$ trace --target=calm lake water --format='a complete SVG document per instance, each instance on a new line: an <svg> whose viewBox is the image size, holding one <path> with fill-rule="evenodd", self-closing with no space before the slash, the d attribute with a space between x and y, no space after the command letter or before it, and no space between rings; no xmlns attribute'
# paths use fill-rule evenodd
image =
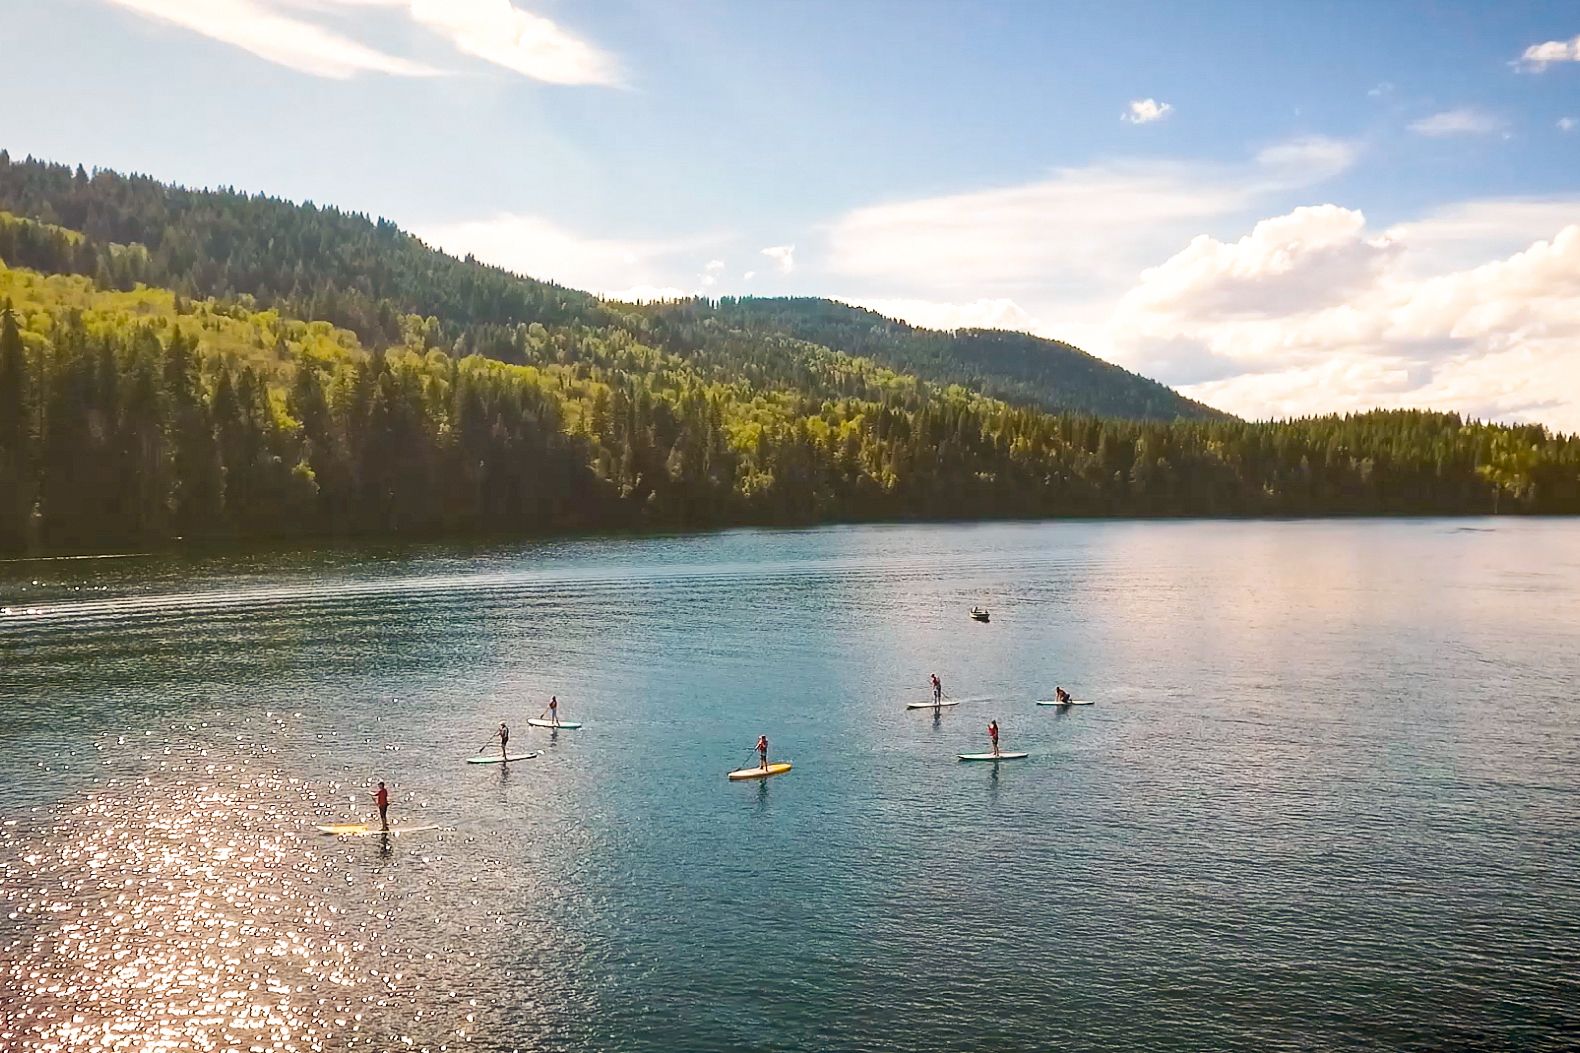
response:
<svg viewBox="0 0 1580 1053"><path fill-rule="evenodd" d="M36 561L0 564L0 1045L6 1051L128 1049L875 1050L1562 1048L1580 1036L1580 522L1461 521L1085 523L870 527L454 548ZM396 838L328 838L314 824L369 819L376 780L391 786L395 822L439 828ZM503 718L541 757L502 768L464 765ZM795 771L765 783L728 783L760 732ZM1030 759L1000 766L960 764L994 718ZM935 670L962 704L942 716L906 710ZM552 692L581 731L528 731ZM1097 704L1065 712L1034 706L1058 684Z"/></svg>

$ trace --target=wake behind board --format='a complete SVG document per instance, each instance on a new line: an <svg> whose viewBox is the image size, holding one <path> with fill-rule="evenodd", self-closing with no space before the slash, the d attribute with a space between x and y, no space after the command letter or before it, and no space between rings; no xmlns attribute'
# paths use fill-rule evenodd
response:
<svg viewBox="0 0 1580 1053"><path fill-rule="evenodd" d="M419 825L396 825L384 830L377 824L358 823L354 824L329 824L317 826L316 829L322 833L335 836L370 836L379 835L400 836L436 830L440 828L437 824Z"/></svg>
<svg viewBox="0 0 1580 1053"><path fill-rule="evenodd" d="M582 727L581 722L561 721L557 724L547 719L535 718L531 718L527 720L527 724L534 727L550 729L577 729Z"/></svg>
<svg viewBox="0 0 1580 1053"><path fill-rule="evenodd" d="M959 754L959 761L992 762L1007 760L1025 759L1030 755L1025 752L1003 752L996 754L989 753Z"/></svg>
<svg viewBox="0 0 1580 1053"><path fill-rule="evenodd" d="M939 703L929 702L912 702L906 704L906 709L911 710L941 708L945 708L959 705L961 700L946 700Z"/></svg>
<svg viewBox="0 0 1580 1053"><path fill-rule="evenodd" d="M503 756L495 754L472 757L465 761L469 764L494 764L532 759L541 755L541 751L534 751L525 753Z"/></svg>
<svg viewBox="0 0 1580 1053"><path fill-rule="evenodd" d="M729 772L727 778L733 781L756 779L762 779L790 772L792 765L788 762L776 762L771 764L765 769L760 766L745 768Z"/></svg>
<svg viewBox="0 0 1580 1053"><path fill-rule="evenodd" d="M1037 699L1036 704L1040 706L1080 706L1091 705L1094 703L1089 700L1071 700L1067 702L1061 702L1057 700L1051 700Z"/></svg>

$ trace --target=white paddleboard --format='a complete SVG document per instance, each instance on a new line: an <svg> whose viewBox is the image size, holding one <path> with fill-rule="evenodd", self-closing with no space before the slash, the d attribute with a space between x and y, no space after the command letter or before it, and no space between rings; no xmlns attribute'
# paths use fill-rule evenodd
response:
<svg viewBox="0 0 1580 1053"><path fill-rule="evenodd" d="M557 724L548 719L536 718L527 719L527 724L534 727L552 729L561 729L565 730L582 728L581 722L561 721Z"/></svg>
<svg viewBox="0 0 1580 1053"><path fill-rule="evenodd" d="M1030 754L1023 752L1006 752L995 754L991 753L959 754L960 761L981 761L994 762L1004 760L1026 759Z"/></svg>
<svg viewBox="0 0 1580 1053"><path fill-rule="evenodd" d="M960 700L945 700L940 703L928 702L917 702L907 703L906 708L910 710L944 708L960 705Z"/></svg>
<svg viewBox="0 0 1580 1053"><path fill-rule="evenodd" d="M531 759L541 755L541 751L533 751L525 753L503 756L496 754L486 755L468 758L466 764L494 764Z"/></svg>
<svg viewBox="0 0 1580 1053"><path fill-rule="evenodd" d="M1072 700L1068 702L1061 702L1057 700L1051 700L1037 699L1036 704L1040 706L1080 706L1091 705L1094 703L1089 700Z"/></svg>

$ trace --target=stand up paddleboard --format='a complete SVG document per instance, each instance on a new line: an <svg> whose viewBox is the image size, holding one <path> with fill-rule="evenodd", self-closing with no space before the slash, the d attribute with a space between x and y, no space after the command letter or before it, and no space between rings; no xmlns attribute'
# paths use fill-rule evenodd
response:
<svg viewBox="0 0 1580 1053"><path fill-rule="evenodd" d="M941 708L946 708L959 705L961 700L946 700L939 703L930 702L914 702L906 704L906 709L911 710Z"/></svg>
<svg viewBox="0 0 1580 1053"><path fill-rule="evenodd" d="M467 764L494 764L532 759L541 755L541 751L534 751L525 753L503 756L495 754L473 757L466 760Z"/></svg>
<svg viewBox="0 0 1580 1053"><path fill-rule="evenodd" d="M996 754L989 753L959 754L959 761L994 762L1005 760L1026 759L1030 755L1025 752L1003 752Z"/></svg>
<svg viewBox="0 0 1580 1053"><path fill-rule="evenodd" d="M736 770L728 773L728 779L733 781L755 779L761 779L786 773L793 769L790 762L776 762L771 764L765 769L760 766Z"/></svg>
<svg viewBox="0 0 1580 1053"><path fill-rule="evenodd" d="M350 823L346 824L326 824L315 827L320 833L336 836L367 836L380 835L399 836L436 830L440 828L436 824L422 825L399 825L384 829L377 824L359 823Z"/></svg>
<svg viewBox="0 0 1580 1053"><path fill-rule="evenodd" d="M1068 702L1062 702L1058 700L1049 700L1037 699L1036 704L1040 706L1080 706L1091 705L1094 703L1089 700L1071 700Z"/></svg>
<svg viewBox="0 0 1580 1053"><path fill-rule="evenodd" d="M547 719L537 718L529 718L526 723L531 726L540 728L562 730L578 729L582 727L581 722L561 721L557 724Z"/></svg>

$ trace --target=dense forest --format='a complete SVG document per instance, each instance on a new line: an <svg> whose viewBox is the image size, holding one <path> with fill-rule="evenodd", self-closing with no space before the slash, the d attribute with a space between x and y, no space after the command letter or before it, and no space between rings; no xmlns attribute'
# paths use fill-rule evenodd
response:
<svg viewBox="0 0 1580 1053"><path fill-rule="evenodd" d="M145 180L0 157L0 335L0 550L83 549L188 538L493 533L945 517L1580 512L1580 441L1533 427L1496 427L1434 412L1384 412L1273 423L1243 423L1096 369L1073 347L1049 364L1036 358L1042 342L1005 333L930 333L825 301L700 301L633 308L439 254L386 222L245 195L178 190ZM1081 398L1110 409L1045 411L1066 382ZM989 396L1002 385L1021 385L1014 399ZM986 374L972 363L998 354Z"/></svg>

